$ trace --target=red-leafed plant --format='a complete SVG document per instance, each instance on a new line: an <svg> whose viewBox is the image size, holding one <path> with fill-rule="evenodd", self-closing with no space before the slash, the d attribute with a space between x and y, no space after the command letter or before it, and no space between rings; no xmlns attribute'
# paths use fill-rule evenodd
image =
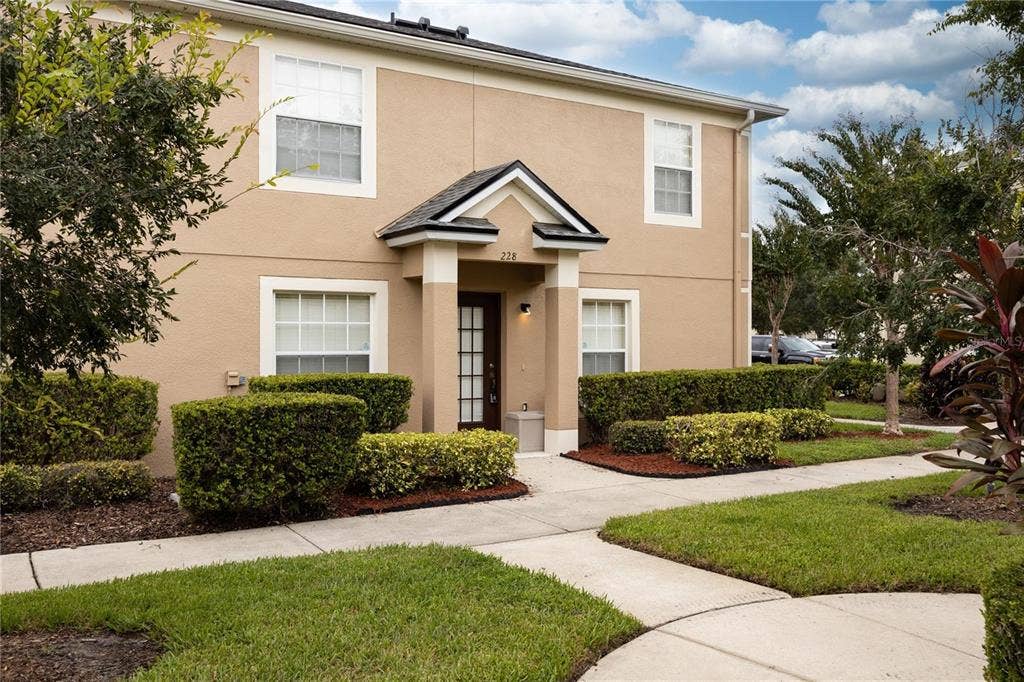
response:
<svg viewBox="0 0 1024 682"><path fill-rule="evenodd" d="M1007 495L1012 504L1018 504L1024 494L1024 469L1021 465L1024 452L1024 375L1024 265L1022 244L1016 242L1003 249L995 242L982 237L978 241L980 263L973 263L957 255L952 256L963 272L983 289L984 293L977 294L963 287L951 284L936 291L954 298L954 308L960 310L973 321L972 330L941 329L937 334L940 338L964 345L937 362L932 369L933 376L965 355L973 359L964 367L965 383L956 391L957 397L943 409L948 416L965 427L954 444L958 452L974 456L976 461L934 452L925 457L938 466L968 471L948 490L950 495L969 486L973 489L988 485L993 494Z"/></svg>

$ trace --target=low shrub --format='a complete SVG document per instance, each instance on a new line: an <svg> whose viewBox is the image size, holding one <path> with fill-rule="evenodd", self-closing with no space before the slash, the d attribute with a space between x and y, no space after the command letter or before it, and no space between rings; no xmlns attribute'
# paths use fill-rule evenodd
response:
<svg viewBox="0 0 1024 682"><path fill-rule="evenodd" d="M255 377L249 381L249 392L314 392L347 395L361 399L366 405L366 430L373 433L390 432L407 421L413 386L410 378L404 375L377 373L325 373L321 374L304 374Z"/></svg>
<svg viewBox="0 0 1024 682"><path fill-rule="evenodd" d="M992 682L1019 682L1024 679L1024 559L1016 559L1006 564L998 567L982 587L982 594L984 602L986 668L984 677Z"/></svg>
<svg viewBox="0 0 1024 682"><path fill-rule="evenodd" d="M820 380L822 366L760 366L747 368L704 370L677 370L604 374L583 376L579 380L579 404L593 438L599 441L604 440L611 425L616 422L630 420L662 420L669 416L717 412L757 412L774 407L823 409L829 387Z"/></svg>
<svg viewBox="0 0 1024 682"><path fill-rule="evenodd" d="M616 452L630 454L644 454L661 452L666 449L665 421L657 420L627 420L612 424L609 430L609 443Z"/></svg>
<svg viewBox="0 0 1024 682"><path fill-rule="evenodd" d="M874 386L885 382L885 365L877 362L867 362L856 359L836 357L824 365L824 379L835 395L847 397L867 402L872 400L871 391ZM901 387L911 381L918 378L921 365L906 363L901 367L900 378Z"/></svg>
<svg viewBox="0 0 1024 682"><path fill-rule="evenodd" d="M435 483L451 484L467 490L485 488L506 482L515 470L516 437L504 433L478 429L447 434L427 433L364 434L356 446L355 467L352 488L377 497L401 495Z"/></svg>
<svg viewBox="0 0 1024 682"><path fill-rule="evenodd" d="M258 393L180 403L172 406L177 483L182 506L194 516L216 520L243 517L270 518L297 518L311 516L322 511L330 488L346 484L352 473L352 449L363 430L366 408L359 398L321 393Z"/></svg>
<svg viewBox="0 0 1024 682"><path fill-rule="evenodd" d="M764 412L769 415L776 418L780 423L782 440L806 440L824 437L833 431L835 422L825 411L800 408L787 409L783 408L772 408Z"/></svg>
<svg viewBox="0 0 1024 682"><path fill-rule="evenodd" d="M112 461L84 462L64 463L45 466L21 465L10 463L0 465L0 506L5 512L24 511L41 508L69 508L144 499L150 494L155 482L147 466L137 461Z"/></svg>
<svg viewBox="0 0 1024 682"><path fill-rule="evenodd" d="M138 460L150 452L157 427L157 384L137 377L121 377L85 374L73 379L62 373L47 373L40 383L29 383L6 376L0 377L0 421L3 425L0 435L0 448L5 462L39 465L86 460Z"/></svg>
<svg viewBox="0 0 1024 682"><path fill-rule="evenodd" d="M747 412L743 413L716 413L671 417L666 422L667 443L674 457L681 461L714 468L742 466L773 463L777 459L781 430L780 423L776 418L765 413Z"/></svg>

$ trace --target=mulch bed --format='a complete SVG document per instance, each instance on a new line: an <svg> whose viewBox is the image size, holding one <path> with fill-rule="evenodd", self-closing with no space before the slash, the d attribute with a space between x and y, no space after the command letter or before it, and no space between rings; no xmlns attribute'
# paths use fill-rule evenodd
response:
<svg viewBox="0 0 1024 682"><path fill-rule="evenodd" d="M482 501L510 499L527 494L529 490L526 484L511 478L507 483L480 490L465 490L450 488L436 488L413 492L403 496L391 498L375 498L341 493L331 500L331 516L354 516L448 505Z"/></svg>
<svg viewBox="0 0 1024 682"><path fill-rule="evenodd" d="M893 503L893 507L899 511L914 515L933 515L958 520L983 521L1000 521L1013 523L1024 522L1024 507L1011 505L1003 497L978 497L954 496L947 498L941 495L926 495L913 497Z"/></svg>
<svg viewBox="0 0 1024 682"><path fill-rule="evenodd" d="M159 477L148 500L62 510L57 509L3 514L0 518L0 554L5 554L107 543L158 539L273 525L262 520L240 521L227 525L215 525L193 521L169 496L175 489L175 479ZM397 497L379 499L342 493L335 495L330 499L327 513L322 518L344 517L499 499L510 499L530 492L526 485L513 478L504 484L481 490L466 491L442 487L430 488Z"/></svg>
<svg viewBox="0 0 1024 682"><path fill-rule="evenodd" d="M66 628L50 632L32 631L1 634L0 639L3 655L0 665L0 679L39 682L59 681L102 681L123 679L140 670L150 667L163 652L163 647L139 633L120 634L108 631L85 631Z"/></svg>
<svg viewBox="0 0 1024 682"><path fill-rule="evenodd" d="M792 462L782 461L772 465L759 465L716 469L677 461L667 453L643 454L623 454L615 452L609 444L596 444L562 454L566 458L623 473L632 475L662 478L691 478L779 469L792 466Z"/></svg>

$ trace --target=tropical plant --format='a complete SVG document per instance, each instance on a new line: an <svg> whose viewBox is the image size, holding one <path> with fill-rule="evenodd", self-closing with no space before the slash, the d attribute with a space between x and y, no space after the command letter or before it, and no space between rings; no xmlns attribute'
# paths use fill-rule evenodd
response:
<svg viewBox="0 0 1024 682"><path fill-rule="evenodd" d="M960 348L936 362L931 371L934 376L969 353L977 358L963 367L966 380L957 397L946 406L945 414L965 427L953 445L959 453L966 452L982 462L933 452L925 457L940 467L967 470L948 491L952 494L969 486L974 489L989 485L991 491L1017 500L1024 495L1024 469L1021 465L1024 448L1024 300L1024 248L1018 241L1003 249L996 242L983 237L978 240L980 264L952 255L964 275L981 288L981 294L955 283L935 291L953 298L953 308L967 316L973 329L964 330L943 328L936 333L941 339L960 344Z"/></svg>

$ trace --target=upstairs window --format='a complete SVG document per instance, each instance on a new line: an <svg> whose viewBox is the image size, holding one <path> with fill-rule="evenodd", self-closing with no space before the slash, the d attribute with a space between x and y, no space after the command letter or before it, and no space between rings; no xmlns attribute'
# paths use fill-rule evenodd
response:
<svg viewBox="0 0 1024 682"><path fill-rule="evenodd" d="M362 181L363 114L361 69L299 58L277 55L274 61L274 100L289 97L294 98L276 108L276 172L289 171L295 176L356 183Z"/></svg>
<svg viewBox="0 0 1024 682"><path fill-rule="evenodd" d="M694 151L693 128L684 124L660 120L653 120L653 149L654 213L681 216L693 216L694 170Z"/></svg>

